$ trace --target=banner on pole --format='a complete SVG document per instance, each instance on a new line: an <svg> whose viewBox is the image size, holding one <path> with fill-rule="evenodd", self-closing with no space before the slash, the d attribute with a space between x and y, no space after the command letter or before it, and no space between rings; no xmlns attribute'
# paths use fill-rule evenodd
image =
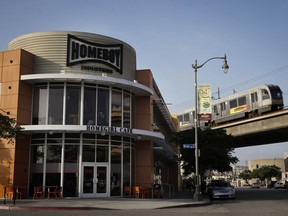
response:
<svg viewBox="0 0 288 216"><path fill-rule="evenodd" d="M198 102L199 106L198 119L204 121L206 121L211 120L212 114L212 110L211 103L212 105L211 92L211 85L209 84L201 84L199 85L198 86Z"/></svg>

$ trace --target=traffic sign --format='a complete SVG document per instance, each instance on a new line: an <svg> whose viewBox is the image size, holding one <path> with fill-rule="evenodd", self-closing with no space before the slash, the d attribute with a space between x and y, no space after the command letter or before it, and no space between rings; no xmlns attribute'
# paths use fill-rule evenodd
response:
<svg viewBox="0 0 288 216"><path fill-rule="evenodd" d="M195 148L195 144L183 144L183 149L194 149Z"/></svg>

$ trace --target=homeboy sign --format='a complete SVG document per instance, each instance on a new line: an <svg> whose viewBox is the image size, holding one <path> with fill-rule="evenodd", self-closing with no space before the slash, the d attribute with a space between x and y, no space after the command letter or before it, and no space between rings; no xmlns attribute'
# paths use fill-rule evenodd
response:
<svg viewBox="0 0 288 216"><path fill-rule="evenodd" d="M133 133L133 129L131 128L114 127L106 126L91 125L87 125L87 131L104 132L109 132L126 133Z"/></svg>
<svg viewBox="0 0 288 216"><path fill-rule="evenodd" d="M97 62L105 64L113 68L117 71L122 74L123 54L123 44L110 44L112 45L104 44L99 44L90 42L76 37L68 34L67 45L67 66L71 66L79 63L88 62Z"/></svg>

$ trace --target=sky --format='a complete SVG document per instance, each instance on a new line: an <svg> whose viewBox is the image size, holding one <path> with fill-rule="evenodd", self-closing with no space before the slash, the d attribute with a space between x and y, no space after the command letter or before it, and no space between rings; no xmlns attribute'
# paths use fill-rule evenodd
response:
<svg viewBox="0 0 288 216"><path fill-rule="evenodd" d="M10 41L19 36L34 32L58 30L66 30L96 33L116 38L129 44L136 50L137 60L137 69L150 69L169 109L172 114L194 106L194 72L192 65L197 59L198 65L213 57L223 57L226 53L230 72L224 74L221 68L224 61L218 59L210 61L198 70L198 84L211 84L213 94L219 90L222 97L263 84L272 84L279 85L283 92L285 106L288 105L288 1L284 0L179 0L57 0L2 0L0 18L0 51L6 51ZM247 160L266 158L283 158L284 152L288 152L288 142L286 143L235 149L235 154L240 160L239 165L245 165ZM217 97L217 94L211 95Z"/></svg>

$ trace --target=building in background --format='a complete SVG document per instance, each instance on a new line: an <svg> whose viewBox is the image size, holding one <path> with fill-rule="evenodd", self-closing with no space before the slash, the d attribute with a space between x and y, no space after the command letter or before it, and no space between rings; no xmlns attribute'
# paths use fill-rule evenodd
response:
<svg viewBox="0 0 288 216"><path fill-rule="evenodd" d="M64 197L100 197L123 196L125 185L132 189L134 185L143 188L151 188L154 183L160 183L170 195L172 189L177 190L180 186L180 170L177 147L171 140L172 136L176 131L176 127L167 107L150 70L137 70L136 65L136 52L130 45L117 39L97 34L80 32L53 31L27 34L14 39L9 43L7 51L0 52L0 107L4 114L16 119L23 129L21 136L12 144L0 139L0 198L5 186L16 186L22 189L22 194L33 197L33 187L38 186L45 188L52 185L61 186Z"/></svg>

